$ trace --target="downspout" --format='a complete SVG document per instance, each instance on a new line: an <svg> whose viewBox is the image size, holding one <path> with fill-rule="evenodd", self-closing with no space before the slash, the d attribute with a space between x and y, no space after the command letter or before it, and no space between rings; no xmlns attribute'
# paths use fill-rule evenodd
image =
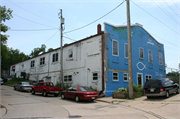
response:
<svg viewBox="0 0 180 119"><path fill-rule="evenodd" d="M49 53L49 57L48 64L48 77L49 75L49 71L50 59L50 54L52 53Z"/></svg>

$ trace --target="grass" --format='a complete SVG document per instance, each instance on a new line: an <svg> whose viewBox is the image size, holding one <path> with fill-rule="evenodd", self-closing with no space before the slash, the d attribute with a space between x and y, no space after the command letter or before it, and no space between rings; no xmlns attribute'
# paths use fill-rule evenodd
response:
<svg viewBox="0 0 180 119"><path fill-rule="evenodd" d="M25 81L30 81L28 79L18 78L12 78L14 79L7 81L9 82L4 83L4 85L7 85L11 86L17 84L17 83Z"/></svg>

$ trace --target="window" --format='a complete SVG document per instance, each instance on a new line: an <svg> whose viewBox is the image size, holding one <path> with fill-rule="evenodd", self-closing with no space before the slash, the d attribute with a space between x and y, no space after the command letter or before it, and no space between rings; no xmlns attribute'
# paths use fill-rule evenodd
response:
<svg viewBox="0 0 180 119"><path fill-rule="evenodd" d="M34 67L35 61L33 61L35 60L31 61L31 67Z"/></svg>
<svg viewBox="0 0 180 119"><path fill-rule="evenodd" d="M162 54L160 53L158 53L159 57L158 55L159 59L159 64L162 65L163 65L162 58Z"/></svg>
<svg viewBox="0 0 180 119"><path fill-rule="evenodd" d="M69 58L71 58L73 57L73 50L71 49L69 49L69 56L68 54Z"/></svg>
<svg viewBox="0 0 180 119"><path fill-rule="evenodd" d="M118 73L113 72L113 81L118 81Z"/></svg>
<svg viewBox="0 0 180 119"><path fill-rule="evenodd" d="M16 72L15 71L15 66L12 66L12 71Z"/></svg>
<svg viewBox="0 0 180 119"><path fill-rule="evenodd" d="M114 56L118 56L118 41L113 40L112 46L113 50L113 54Z"/></svg>
<svg viewBox="0 0 180 119"><path fill-rule="evenodd" d="M65 76L64 77L64 81L72 81L72 75L67 75Z"/></svg>
<svg viewBox="0 0 180 119"><path fill-rule="evenodd" d="M98 73L93 73L93 80L98 80Z"/></svg>
<svg viewBox="0 0 180 119"><path fill-rule="evenodd" d="M53 54L53 57L52 62L57 62L58 60L58 53L54 53L56 54Z"/></svg>
<svg viewBox="0 0 180 119"><path fill-rule="evenodd" d="M144 59L144 49L143 48L139 48L139 57L142 59Z"/></svg>
<svg viewBox="0 0 180 119"><path fill-rule="evenodd" d="M128 81L128 73L124 73L124 81Z"/></svg>
<svg viewBox="0 0 180 119"><path fill-rule="evenodd" d="M145 78L146 82L151 79L152 79L152 76L150 75L146 75Z"/></svg>
<svg viewBox="0 0 180 119"><path fill-rule="evenodd" d="M124 52L125 50L125 58L128 58L128 44L126 42L125 44L124 48L125 46Z"/></svg>
<svg viewBox="0 0 180 119"><path fill-rule="evenodd" d="M152 51L150 50L148 50L148 57L149 63L153 63L152 55Z"/></svg>
<svg viewBox="0 0 180 119"><path fill-rule="evenodd" d="M45 57L41 58L40 59L40 65L46 64L45 63Z"/></svg>

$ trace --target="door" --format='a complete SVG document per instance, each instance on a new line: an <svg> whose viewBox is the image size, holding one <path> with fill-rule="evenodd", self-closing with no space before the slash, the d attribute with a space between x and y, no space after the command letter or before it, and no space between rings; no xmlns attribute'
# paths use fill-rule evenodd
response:
<svg viewBox="0 0 180 119"><path fill-rule="evenodd" d="M143 86L143 74L141 73L137 73L137 86Z"/></svg>

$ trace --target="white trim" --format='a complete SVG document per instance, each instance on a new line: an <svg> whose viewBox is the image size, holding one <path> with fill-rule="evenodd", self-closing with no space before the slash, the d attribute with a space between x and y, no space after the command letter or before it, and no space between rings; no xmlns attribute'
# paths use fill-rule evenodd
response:
<svg viewBox="0 0 180 119"><path fill-rule="evenodd" d="M112 55L115 56L119 56L119 42L116 40L112 39ZM113 52L113 41L116 41L117 43L117 55L114 55Z"/></svg>
<svg viewBox="0 0 180 119"><path fill-rule="evenodd" d="M127 73L123 73L123 80L126 82L130 81L129 80L129 74ZM124 74L127 74L127 80L124 80Z"/></svg>
<svg viewBox="0 0 180 119"><path fill-rule="evenodd" d="M143 73L137 73L137 87L138 85L138 74L142 75L141 76L141 86L143 86Z"/></svg>
<svg viewBox="0 0 180 119"><path fill-rule="evenodd" d="M124 43L124 54L125 58L129 59L128 58L127 56L126 58L126 51L125 53L126 49L125 48L126 44L127 44L127 48L128 47L128 43L127 43ZM127 52L128 52L128 51L127 50Z"/></svg>
<svg viewBox="0 0 180 119"><path fill-rule="evenodd" d="M153 62L153 55L152 50L148 50L148 61L150 64L149 57L149 51L151 51L152 57L152 64Z"/></svg>
<svg viewBox="0 0 180 119"><path fill-rule="evenodd" d="M139 57L140 59L144 59L144 48L140 47L139 48ZM140 57L140 49L143 49L143 58Z"/></svg>
<svg viewBox="0 0 180 119"><path fill-rule="evenodd" d="M112 72L112 80L115 81L119 81L119 73L117 72ZM114 80L113 77L113 73L117 73L117 76L118 80Z"/></svg>

